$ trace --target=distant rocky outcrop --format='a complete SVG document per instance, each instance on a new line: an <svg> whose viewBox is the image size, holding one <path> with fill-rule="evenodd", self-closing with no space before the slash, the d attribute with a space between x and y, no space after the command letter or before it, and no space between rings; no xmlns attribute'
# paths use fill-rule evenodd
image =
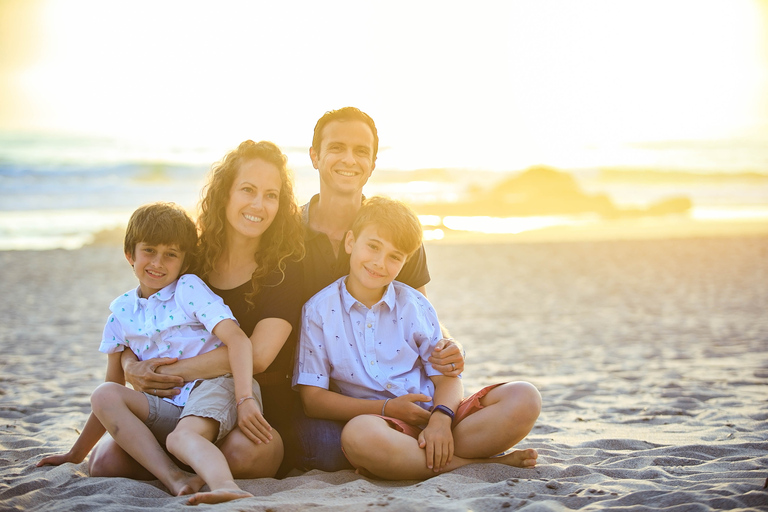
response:
<svg viewBox="0 0 768 512"><path fill-rule="evenodd" d="M692 206L690 199L683 197L667 199L643 209L618 208L607 194L588 194L583 191L576 180L571 174L546 166L534 166L517 175L507 178L487 191L474 186L469 192L470 199L454 203L426 204L414 205L420 214L472 216L482 215L503 217L511 216L568 215L586 213L594 213L606 218L613 218L652 215L664 215L687 212Z"/></svg>

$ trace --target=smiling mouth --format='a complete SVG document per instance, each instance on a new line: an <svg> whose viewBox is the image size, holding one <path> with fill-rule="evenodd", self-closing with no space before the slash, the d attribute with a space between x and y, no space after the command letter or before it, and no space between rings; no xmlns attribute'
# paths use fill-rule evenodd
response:
<svg viewBox="0 0 768 512"><path fill-rule="evenodd" d="M155 271L148 269L146 269L145 272L152 277L156 278L160 278L164 277L165 274Z"/></svg>
<svg viewBox="0 0 768 512"><path fill-rule="evenodd" d="M335 172L340 175L346 177L354 177L360 174L354 171L348 171L336 170Z"/></svg>
<svg viewBox="0 0 768 512"><path fill-rule="evenodd" d="M376 272L366 267L364 267L368 274L372 276L372 277L381 278L385 277L384 275Z"/></svg>
<svg viewBox="0 0 768 512"><path fill-rule="evenodd" d="M248 220L252 222L258 222L256 223L263 221L263 218L246 214L242 215Z"/></svg>

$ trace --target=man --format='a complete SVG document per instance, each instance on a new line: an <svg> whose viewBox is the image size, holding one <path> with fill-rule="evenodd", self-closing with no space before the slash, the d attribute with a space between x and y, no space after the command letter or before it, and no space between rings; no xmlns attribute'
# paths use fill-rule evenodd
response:
<svg viewBox="0 0 768 512"><path fill-rule="evenodd" d="M309 153L314 168L318 170L320 181L320 192L302 207L307 255L304 260L306 299L349 271L349 256L341 249L341 243L363 202L363 188L375 168L378 146L378 136L374 122L368 115L352 106L326 113L317 123ZM425 287L430 279L423 245L399 275L398 279L425 294Z"/></svg>
<svg viewBox="0 0 768 512"><path fill-rule="evenodd" d="M316 124L309 154L320 180L320 192L302 207L305 235L306 255L304 259L305 301L335 280L349 273L349 255L344 251L342 243L364 199L363 188L375 169L379 141L375 124L371 117L353 106L324 113ZM298 463L306 469L318 469L329 471L352 468L341 452L340 437L344 422L309 418L299 411L295 423L298 437L305 456ZM464 363L461 348L453 342L445 328L441 325L444 339L439 343L429 359L435 369L447 376L457 376L464 370ZM406 263L397 279L426 295L426 285L430 279L423 244Z"/></svg>

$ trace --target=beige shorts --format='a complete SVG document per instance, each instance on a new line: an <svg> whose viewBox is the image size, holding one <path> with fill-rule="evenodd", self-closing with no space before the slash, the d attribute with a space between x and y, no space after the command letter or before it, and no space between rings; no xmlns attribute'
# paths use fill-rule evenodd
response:
<svg viewBox="0 0 768 512"><path fill-rule="evenodd" d="M149 402L149 416L145 422L163 447L168 434L174 430L179 420L186 416L193 416L211 418L219 423L219 431L215 442L219 441L235 428L237 421L237 412L233 379L231 375L227 375L211 379L199 381L191 393L187 402L183 408L170 403L153 395L145 394ZM252 383L253 394L261 412L263 413L263 406L259 383L254 379Z"/></svg>

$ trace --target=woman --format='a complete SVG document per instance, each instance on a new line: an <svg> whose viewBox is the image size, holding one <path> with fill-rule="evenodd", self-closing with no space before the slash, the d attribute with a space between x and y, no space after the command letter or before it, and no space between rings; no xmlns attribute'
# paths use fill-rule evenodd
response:
<svg viewBox="0 0 768 512"><path fill-rule="evenodd" d="M272 477L277 474L285 451L292 453L291 414L297 397L290 387L294 351L302 302L302 273L299 261L303 255L302 228L285 157L277 146L269 142L244 141L212 170L204 192L198 224L201 233L196 273L226 302L253 344L254 372L261 386L265 417L273 429L270 443L254 443L237 428L218 443L236 478ZM175 387L186 381L216 377L230 372L226 347L183 361L161 358L139 362L129 349L124 352L123 363L126 379L135 389L162 397L176 395ZM99 443L88 461L91 476L122 476L140 479L154 478L117 446L111 438L105 438ZM290 455L280 473L290 468Z"/></svg>

